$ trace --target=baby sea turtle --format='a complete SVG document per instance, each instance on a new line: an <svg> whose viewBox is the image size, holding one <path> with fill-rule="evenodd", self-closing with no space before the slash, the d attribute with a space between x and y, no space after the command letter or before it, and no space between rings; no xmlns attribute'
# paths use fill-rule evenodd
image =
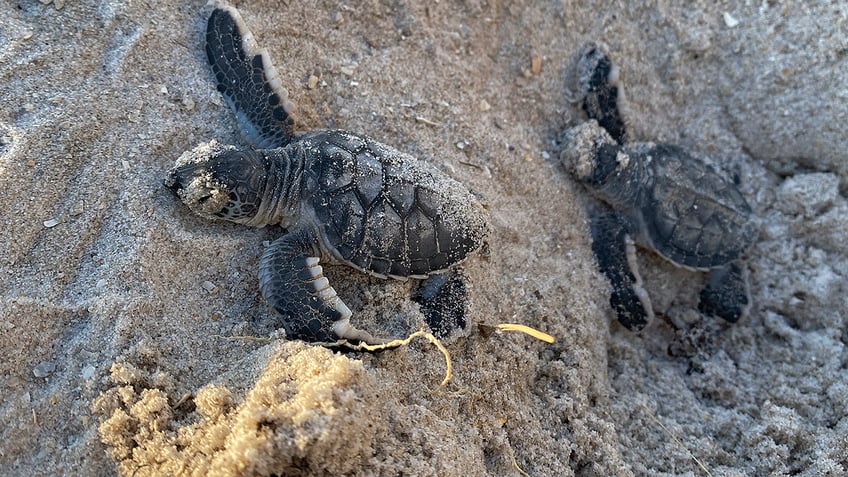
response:
<svg viewBox="0 0 848 477"><path fill-rule="evenodd" d="M654 251L676 266L708 272L706 284L700 295L699 311L734 322L746 315L750 302L746 272L738 261L758 236L759 227L751 208L733 182L679 146L664 144L627 142L625 124L619 106L621 92L615 68L606 54L596 45L589 45L582 50L576 67L581 97L581 108L590 120L566 132L561 158L566 167L602 203L590 208L592 246L600 269L612 285L611 305L623 325L632 330L641 330L654 316L651 302L638 273L634 243Z"/></svg>
<svg viewBox="0 0 848 477"><path fill-rule="evenodd" d="M268 247L260 260L259 281L263 298L279 314L289 338L330 344L340 340L378 344L387 342L355 327L350 321L352 313L325 278L320 263L342 263L380 278L426 278L456 265L481 246L488 228L482 206L466 188L428 164L360 134L339 130L316 131L295 135L286 93L265 49L260 49L236 9L222 4L212 12L207 25L206 54L217 81L217 87L232 108L251 147L238 147L211 141L183 154L164 181L194 213L207 218L227 220L251 226L280 225L287 232ZM433 297L434 291L425 290L425 298L443 308L444 301ZM447 288L460 293L466 290L451 279Z"/></svg>

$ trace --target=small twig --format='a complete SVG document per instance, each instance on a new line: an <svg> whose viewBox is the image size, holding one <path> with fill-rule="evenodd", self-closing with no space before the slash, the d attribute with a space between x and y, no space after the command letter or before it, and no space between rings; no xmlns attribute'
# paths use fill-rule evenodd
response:
<svg viewBox="0 0 848 477"><path fill-rule="evenodd" d="M245 335L240 335L228 336L217 334L213 334L212 337L222 338L227 340L234 341L241 341L269 343L275 340L268 337L260 337Z"/></svg>
<svg viewBox="0 0 848 477"><path fill-rule="evenodd" d="M460 164L478 169L479 170L484 170L484 168L477 164L471 163L472 162L462 161L460 159L459 164Z"/></svg>
<svg viewBox="0 0 848 477"><path fill-rule="evenodd" d="M439 386L444 386L452 379L452 361L449 352L439 340L430 333L420 330L413 333L406 338L394 340L383 344L371 345L365 343L361 343L354 345L343 340L337 344L343 345L355 350L377 351L404 346L408 345L414 338L423 337L435 346L445 356L446 366L445 377Z"/></svg>
<svg viewBox="0 0 848 477"><path fill-rule="evenodd" d="M446 385L452 378L452 361L449 352L439 340L431 334L422 330L413 333L406 338L393 340L386 343L372 345L362 342L354 345L346 340L340 340L336 342L316 342L311 344L330 347L339 346L343 346L358 351L364 350L369 351L377 351L405 346L409 344L412 340L418 337L423 337L435 346L444 355L446 363L446 368L445 377L440 386ZM270 338L262 338L250 336L234 336L212 335L215 337L223 338L229 340L238 340L262 342L269 342L274 341Z"/></svg>
<svg viewBox="0 0 848 477"><path fill-rule="evenodd" d="M172 410L178 408L194 397L192 393L186 393L172 406Z"/></svg>
<svg viewBox="0 0 848 477"><path fill-rule="evenodd" d="M670 436L673 441L683 448L693 461L710 477L712 477L711 473L703 463L676 437L676 435L669 430L646 405L642 404L640 405L646 410L649 417L655 422Z"/></svg>
<svg viewBox="0 0 848 477"><path fill-rule="evenodd" d="M416 121L432 126L440 126L441 124L430 120L421 116L416 116L415 119Z"/></svg>
<svg viewBox="0 0 848 477"><path fill-rule="evenodd" d="M526 477L530 477L530 475L526 472L519 466L513 452L511 456L513 466L520 474Z"/></svg>
<svg viewBox="0 0 848 477"><path fill-rule="evenodd" d="M555 338L548 334L528 326L514 323L501 323L495 327L500 331L515 331L523 333L542 341L551 344L555 343Z"/></svg>

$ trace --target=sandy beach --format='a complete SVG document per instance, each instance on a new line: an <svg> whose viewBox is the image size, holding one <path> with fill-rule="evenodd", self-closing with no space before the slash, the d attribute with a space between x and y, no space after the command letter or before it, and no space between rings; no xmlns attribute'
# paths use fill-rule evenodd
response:
<svg viewBox="0 0 848 477"><path fill-rule="evenodd" d="M461 265L469 288L468 326L443 341L453 360L453 379L443 387L444 357L424 339L381 353L341 353L287 339L258 292L257 266L265 244L284 233L278 226L258 229L196 218L161 182L181 153L211 139L243 145L235 118L216 88L202 47L210 7L202 1L170 2L41 0L0 3L0 221L0 475L228 475L833 476L848 475L848 134L848 5L799 2L621 2L445 1L242 1L233 3L272 59L293 103L297 131L339 127L365 134L430 164L471 188L485 206L492 229L486 248ZM561 132L583 121L573 103L575 54L589 41L603 43L618 66L629 130L634 140L676 143L706 155L737 183L762 223L760 236L747 257L753 304L749 317L732 325L696 312L703 275L675 268L649 251L637 255L646 287L661 318L636 334L618 324L608 302L609 285L594 263L585 208L589 196L559 162ZM342 265L324 270L361 325L387 333L416 331L424 317L410 295L418 284L372 278ZM531 326L557 338L551 345L519 333L493 333L492 326L507 322Z"/></svg>

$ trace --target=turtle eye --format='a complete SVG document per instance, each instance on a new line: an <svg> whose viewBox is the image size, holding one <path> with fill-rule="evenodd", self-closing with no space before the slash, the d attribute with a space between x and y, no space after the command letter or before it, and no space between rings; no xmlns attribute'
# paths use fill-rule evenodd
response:
<svg viewBox="0 0 848 477"><path fill-rule="evenodd" d="M204 205L208 200L212 198L212 195L210 194L199 198L198 201L199 204Z"/></svg>
<svg viewBox="0 0 848 477"><path fill-rule="evenodd" d="M593 167L591 171L591 176L587 177L586 182L595 185L599 185L604 184L611 175L623 166L627 166L621 162L619 157L620 147L614 144L602 144L595 152Z"/></svg>

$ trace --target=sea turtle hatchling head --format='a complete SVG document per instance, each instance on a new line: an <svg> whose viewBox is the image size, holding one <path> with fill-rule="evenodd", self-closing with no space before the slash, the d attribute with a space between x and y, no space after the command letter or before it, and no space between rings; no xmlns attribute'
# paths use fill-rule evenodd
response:
<svg viewBox="0 0 848 477"><path fill-rule="evenodd" d="M209 219L222 219L249 225L257 219L262 205L263 194L259 192L265 190L266 179L269 167L264 157L250 150L240 150L230 145L222 145L214 140L184 153L177 161L176 166L169 172L164 181L165 185L175 191L181 200L196 214Z"/></svg>
<svg viewBox="0 0 848 477"><path fill-rule="evenodd" d="M739 261L758 235L759 226L751 208L734 183L681 147L668 144L626 142L626 134L619 106L621 90L611 62L601 48L591 45L583 49L577 67L582 98L581 107L590 120L567 131L564 136L561 160L575 179L584 185L598 202L590 208L593 249L600 268L612 285L611 304L620 322L630 329L638 330L644 327L654 315L650 299L642 284L636 265L634 244L654 251L676 266L709 273L698 308L703 312L735 322L746 314L750 303L745 270Z"/></svg>
<svg viewBox="0 0 848 477"><path fill-rule="evenodd" d="M342 340L378 345L392 340L373 336L351 324L352 313L330 285L319 262L342 263L380 278L423 279L449 270L480 248L489 229L482 205L467 188L430 165L365 136L342 130L315 131L295 136L284 89L266 51L259 48L236 9L220 4L209 17L206 40L207 57L221 92L236 115L249 147L224 146L213 140L183 154L163 181L192 211L205 218L227 220L251 226L280 225L286 233L267 248L260 261L259 282L263 297L280 318L289 338L329 344ZM425 307L432 302L435 314L455 313L450 322L464 327L464 307L444 304L465 304L464 286L457 286L454 279L438 282L457 295L448 300L433 298L431 285L421 307L432 328L450 331L441 316L433 317Z"/></svg>

